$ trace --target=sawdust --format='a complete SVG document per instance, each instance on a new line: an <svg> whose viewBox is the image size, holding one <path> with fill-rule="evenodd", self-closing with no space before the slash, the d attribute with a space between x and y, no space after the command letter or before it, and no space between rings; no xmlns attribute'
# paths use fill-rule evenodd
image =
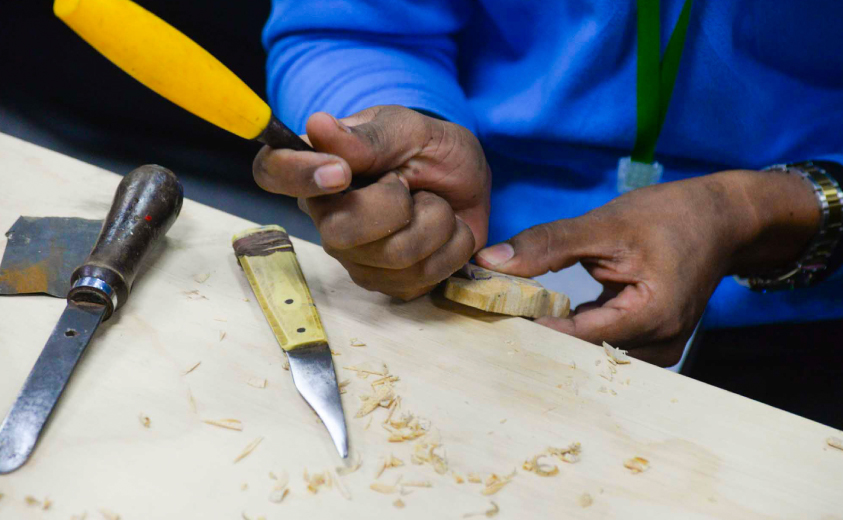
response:
<svg viewBox="0 0 843 520"><path fill-rule="evenodd" d="M183 375L186 375L191 373L192 372L201 365L201 361L199 361L197 362L185 371L184 370Z"/></svg>
<svg viewBox="0 0 843 520"><path fill-rule="evenodd" d="M265 389L267 386L267 379L263 378L254 377L250 377L246 382L249 386L260 389Z"/></svg>
<svg viewBox="0 0 843 520"><path fill-rule="evenodd" d="M29 506L39 506L41 505L41 501L30 495L29 495L25 497L25 503Z"/></svg>
<svg viewBox="0 0 843 520"><path fill-rule="evenodd" d="M138 418L142 426L146 428L150 428L151 424L151 419L146 415L142 413L140 413Z"/></svg>
<svg viewBox="0 0 843 520"><path fill-rule="evenodd" d="M593 504L593 500L592 496L588 493L586 492L579 496L578 501L579 505L583 508L587 508Z"/></svg>
<svg viewBox="0 0 843 520"><path fill-rule="evenodd" d="M489 518L496 516L500 510L499 506L493 501L491 501L491 508L485 511L481 512L471 513L467 513L463 515L463 518L469 518L477 516L485 516Z"/></svg>
<svg viewBox="0 0 843 520"><path fill-rule="evenodd" d="M401 498L399 498L393 502L393 506L399 509L403 509L405 506L405 504Z"/></svg>
<svg viewBox="0 0 843 520"><path fill-rule="evenodd" d="M650 465L648 460L640 457L635 457L625 461L623 466L628 469L634 474L645 472L649 469Z"/></svg>
<svg viewBox="0 0 843 520"><path fill-rule="evenodd" d="M357 338L350 338L350 346L355 347L363 347L367 346L366 343L365 343L361 341Z"/></svg>
<svg viewBox="0 0 843 520"><path fill-rule="evenodd" d="M270 502L277 503L281 503L290 492L288 485L289 483L289 478L285 471L280 479L270 472L271 478L276 479L276 484L271 491L268 498Z"/></svg>
<svg viewBox="0 0 843 520"><path fill-rule="evenodd" d="M221 342L224 340L227 334L225 331L220 331L219 340Z"/></svg>
<svg viewBox="0 0 843 520"><path fill-rule="evenodd" d="M559 469L557 465L544 464L540 462L540 459L550 456L546 453L539 454L525 461L522 466L525 471L532 472L539 476L546 477L557 475L559 473Z"/></svg>

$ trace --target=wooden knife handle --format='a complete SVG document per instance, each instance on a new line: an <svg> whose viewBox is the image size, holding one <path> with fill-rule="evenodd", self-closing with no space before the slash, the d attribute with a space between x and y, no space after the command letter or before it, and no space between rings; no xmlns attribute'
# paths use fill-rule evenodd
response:
<svg viewBox="0 0 843 520"><path fill-rule="evenodd" d="M271 225L245 230L232 238L232 246L266 318L282 349L289 351L328 342L320 318L288 235L281 226Z"/></svg>
<svg viewBox="0 0 843 520"><path fill-rule="evenodd" d="M72 276L68 300L96 302L107 306L105 320L117 309L126 303L138 270L145 256L165 234L177 218L183 204L183 188L177 178L170 170L158 165L144 165L134 170L124 177L117 188L111 207L95 245L85 262L75 270Z"/></svg>

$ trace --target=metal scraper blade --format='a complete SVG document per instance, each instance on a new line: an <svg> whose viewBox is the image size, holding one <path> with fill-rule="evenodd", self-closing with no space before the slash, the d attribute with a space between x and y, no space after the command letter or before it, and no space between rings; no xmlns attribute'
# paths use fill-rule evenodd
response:
<svg viewBox="0 0 843 520"><path fill-rule="evenodd" d="M43 428L67 384L76 365L101 321L106 310L106 306L90 303L79 303L69 302L24 384L20 393L0 427L0 474L8 473L17 469L27 460L33 449Z"/></svg>
<svg viewBox="0 0 843 520"><path fill-rule="evenodd" d="M287 352L290 368L294 383L299 392L320 418L326 427L341 457L346 458L348 454L348 439L346 425L333 363L329 346L323 343L317 346L293 349Z"/></svg>

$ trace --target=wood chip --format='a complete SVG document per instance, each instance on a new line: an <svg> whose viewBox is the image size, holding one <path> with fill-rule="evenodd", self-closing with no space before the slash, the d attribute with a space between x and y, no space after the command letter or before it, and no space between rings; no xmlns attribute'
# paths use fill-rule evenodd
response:
<svg viewBox="0 0 843 520"><path fill-rule="evenodd" d="M499 513L500 509L498 505L493 501L490 502L492 507L488 510L482 512L472 513L467 513L463 515L463 518L468 518L478 516L485 516L490 518L495 516Z"/></svg>
<svg viewBox="0 0 843 520"><path fill-rule="evenodd" d="M350 384L350 380L346 379L347 380L339 381L338 386L340 394L344 394L347 392L346 387Z"/></svg>
<svg viewBox="0 0 843 520"><path fill-rule="evenodd" d="M588 493L586 492L579 496L578 501L579 505L583 508L587 508L593 504L593 500L592 496Z"/></svg>
<svg viewBox="0 0 843 520"><path fill-rule="evenodd" d="M270 502L277 503L281 503L286 497L290 492L290 491L286 484L284 486L276 485L270 493L268 498Z"/></svg>
<svg viewBox="0 0 843 520"><path fill-rule="evenodd" d="M495 494L508 484L509 484L516 474L514 470L510 475L501 477L496 474L492 474L485 482L485 488L481 492L482 494L487 496Z"/></svg>
<svg viewBox="0 0 843 520"><path fill-rule="evenodd" d="M335 469L338 475L343 476L356 472L360 468L362 464L362 458L358 452L354 451L349 458L348 464L344 466L339 466Z"/></svg>
<svg viewBox="0 0 843 520"><path fill-rule="evenodd" d="M558 466L549 464L542 464L540 461L541 458L549 456L548 454L539 454L525 461L521 467L526 471L533 472L539 476L546 477L557 475L559 472Z"/></svg>
<svg viewBox="0 0 843 520"><path fill-rule="evenodd" d="M408 481L410 482L405 482L400 485L403 487L410 487L429 488L433 487L432 482L428 481Z"/></svg>
<svg viewBox="0 0 843 520"><path fill-rule="evenodd" d="M826 439L826 443L830 446L839 450L843 450L843 442L840 438L834 437L830 437Z"/></svg>
<svg viewBox="0 0 843 520"><path fill-rule="evenodd" d="M389 385L383 385L378 387L372 395L368 396L361 396L366 398L360 408L355 415L356 418L361 418L372 412L379 407L389 407L395 396L393 388Z"/></svg>
<svg viewBox="0 0 843 520"><path fill-rule="evenodd" d="M650 465L648 460L640 457L635 457L625 461L624 466L629 469L630 469L633 474L641 473L649 469Z"/></svg>
<svg viewBox="0 0 843 520"><path fill-rule="evenodd" d="M32 496L26 496L25 499L25 503L29 506L39 506L41 505L41 501Z"/></svg>
<svg viewBox="0 0 843 520"><path fill-rule="evenodd" d="M604 341L603 346L605 354L611 359L618 364L627 364L631 363L631 359L627 355L627 351L617 349L613 347Z"/></svg>
<svg viewBox="0 0 843 520"><path fill-rule="evenodd" d="M202 273L198 274L193 277L196 282L201 284L208 280L211 275L210 271L209 273Z"/></svg>
<svg viewBox="0 0 843 520"><path fill-rule="evenodd" d="M370 489L377 492L385 494L392 494L398 491L397 485L391 485L380 482L374 482L370 485Z"/></svg>
<svg viewBox="0 0 843 520"><path fill-rule="evenodd" d="M421 440L415 445L413 454L411 460L414 464L430 464L438 474L446 474L448 471L448 465L446 457L443 450L442 456L435 452L443 447L437 442L425 440Z"/></svg>
<svg viewBox="0 0 843 520"><path fill-rule="evenodd" d="M249 386L256 388L263 389L267 387L267 379L263 378L251 377L246 381Z"/></svg>
<svg viewBox="0 0 843 520"><path fill-rule="evenodd" d="M248 488L248 483L243 483L241 486L241 491L246 491Z"/></svg>
<svg viewBox="0 0 843 520"><path fill-rule="evenodd" d="M306 469L304 472L304 479L307 484L307 490L313 494L317 494L322 487L330 488L332 485L332 481L328 472L321 472L310 475Z"/></svg>
<svg viewBox="0 0 843 520"><path fill-rule="evenodd" d="M150 418L146 415L142 413L140 413L138 417L139 420L143 427L148 428L150 428L151 422Z"/></svg>
<svg viewBox="0 0 843 520"><path fill-rule="evenodd" d="M350 346L355 347L365 347L367 344L361 341L357 338L350 338Z"/></svg>
<svg viewBox="0 0 843 520"><path fill-rule="evenodd" d="M44 510L49 510L53 503L49 498L45 498L43 503L42 508Z"/></svg>
<svg viewBox="0 0 843 520"><path fill-rule="evenodd" d="M226 419L214 420L203 420L204 423L228 429L239 431L243 431L243 426L241 420L227 418Z"/></svg>
<svg viewBox="0 0 843 520"><path fill-rule="evenodd" d="M405 504L401 498L399 498L393 502L393 506L399 509L403 509L405 506Z"/></svg>
<svg viewBox="0 0 843 520"><path fill-rule="evenodd" d="M109 510L105 509L100 509L99 511L105 520L120 520L121 516Z"/></svg>
<svg viewBox="0 0 843 520"><path fill-rule="evenodd" d="M196 369L200 364L201 366L201 361L199 361L193 365L185 371L184 370L183 375L186 375L190 373Z"/></svg>
<svg viewBox="0 0 843 520"><path fill-rule="evenodd" d="M386 469L398 467L403 466L404 462L400 459L396 458L394 455L390 455L389 458L382 459L378 467L375 478L379 478L383 473Z"/></svg>
<svg viewBox="0 0 843 520"><path fill-rule="evenodd" d="M452 472L452 475L454 479L457 484L461 484L465 482L465 481L462 476L461 476L455 472Z"/></svg>
<svg viewBox="0 0 843 520"><path fill-rule="evenodd" d="M257 438L247 445L241 453L235 458L233 462L236 463L238 462L250 454L262 441L263 437L262 436Z"/></svg>
<svg viewBox="0 0 843 520"><path fill-rule="evenodd" d="M549 447L547 450L547 454L559 458L561 461L569 463L575 463L580 460L581 448L581 444L578 442L574 442L566 448L557 448Z"/></svg>
<svg viewBox="0 0 843 520"><path fill-rule="evenodd" d="M469 483L482 483L482 480L480 476L476 473L470 473L467 475L467 479Z"/></svg>
<svg viewBox="0 0 843 520"><path fill-rule="evenodd" d="M389 375L387 366L384 363L381 371L375 371L368 369L363 368L354 366L347 366L343 367L344 369L357 372L363 374L370 375L387 376Z"/></svg>
<svg viewBox="0 0 843 520"><path fill-rule="evenodd" d="M197 406L194 397L190 388L187 388L187 393L189 401L190 407L193 413L198 413Z"/></svg>
<svg viewBox="0 0 843 520"><path fill-rule="evenodd" d="M220 342L224 340L227 334L225 331L220 331L219 342L220 340Z"/></svg>

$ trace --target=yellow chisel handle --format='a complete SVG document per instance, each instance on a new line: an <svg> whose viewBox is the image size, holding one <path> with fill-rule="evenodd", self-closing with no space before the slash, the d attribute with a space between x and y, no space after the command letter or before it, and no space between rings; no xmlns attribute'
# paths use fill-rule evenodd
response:
<svg viewBox="0 0 843 520"><path fill-rule="evenodd" d="M286 351L328 342L327 338L307 284L298 262L288 235L281 226L271 225L244 230L232 238L233 248L257 299L281 347Z"/></svg>
<svg viewBox="0 0 843 520"><path fill-rule="evenodd" d="M274 148L288 148L296 150L313 150L303 140L273 116L268 105L238 77L208 52L165 21L130 0L54 0L54 14L109 60L152 90L192 113L226 130L246 139L255 139Z"/></svg>

